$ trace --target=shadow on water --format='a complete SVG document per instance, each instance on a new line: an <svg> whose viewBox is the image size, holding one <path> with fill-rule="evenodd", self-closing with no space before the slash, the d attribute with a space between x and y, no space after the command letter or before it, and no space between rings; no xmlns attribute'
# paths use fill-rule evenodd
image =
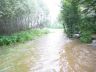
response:
<svg viewBox="0 0 96 72"><path fill-rule="evenodd" d="M83 44L81 43L77 40L74 40L64 45L64 50L60 53L62 53L61 56L61 60L60 58L61 63L60 66L61 64L61 68L60 72L96 72L96 48L94 48L91 46L87 44Z"/></svg>

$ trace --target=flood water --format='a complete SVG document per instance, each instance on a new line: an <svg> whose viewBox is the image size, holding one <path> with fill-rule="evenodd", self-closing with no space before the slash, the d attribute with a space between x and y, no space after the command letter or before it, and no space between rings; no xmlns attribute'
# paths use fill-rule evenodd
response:
<svg viewBox="0 0 96 72"><path fill-rule="evenodd" d="M52 30L51 33L50 33L32 41L27 42L25 43L12 45L10 46L6 46L0 47L0 72L96 72L96 48L95 48L88 44L83 44L81 43L77 40L69 40L63 32L63 30Z"/></svg>
<svg viewBox="0 0 96 72"><path fill-rule="evenodd" d="M62 53L61 56L61 60L60 58L61 63L61 65L60 63L61 68L60 72L96 72L96 48L92 46L89 44L83 44L78 41L78 40L72 40L72 41L64 45L64 48L61 53Z"/></svg>

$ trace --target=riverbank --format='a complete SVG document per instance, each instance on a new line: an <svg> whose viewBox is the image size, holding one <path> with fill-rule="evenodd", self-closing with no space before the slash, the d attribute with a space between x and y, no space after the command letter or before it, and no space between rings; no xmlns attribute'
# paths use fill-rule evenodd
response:
<svg viewBox="0 0 96 72"><path fill-rule="evenodd" d="M32 29L24 31L23 31L16 33L13 34L9 36L0 36L0 46L14 44L12 43L17 43L20 42L18 43L22 42L20 43L27 41L35 39L35 38L40 36L44 34L47 34L48 33L48 29Z"/></svg>

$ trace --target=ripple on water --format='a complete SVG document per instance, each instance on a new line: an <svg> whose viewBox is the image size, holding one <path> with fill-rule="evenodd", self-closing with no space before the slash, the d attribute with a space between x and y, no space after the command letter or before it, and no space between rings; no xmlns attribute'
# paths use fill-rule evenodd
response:
<svg viewBox="0 0 96 72"><path fill-rule="evenodd" d="M65 69L64 70L65 66L62 66L61 71L62 72L96 72L96 48L91 48L93 47L86 44L83 44L76 40L75 40L71 42L70 42L65 45L64 44L64 49L65 53L63 53L63 56L61 58L62 61L61 62L65 63L65 65L68 67L66 69L68 70L64 71ZM64 54L66 58L64 59L63 60L64 56ZM66 64L67 63L68 61L68 64Z"/></svg>

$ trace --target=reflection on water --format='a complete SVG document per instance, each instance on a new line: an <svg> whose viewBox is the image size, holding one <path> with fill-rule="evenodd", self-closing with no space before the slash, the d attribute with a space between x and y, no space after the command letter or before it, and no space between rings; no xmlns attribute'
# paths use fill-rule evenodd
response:
<svg viewBox="0 0 96 72"><path fill-rule="evenodd" d="M59 30L56 31L45 36L34 42L36 43L35 47L39 49L38 50L39 55L38 55L40 58L36 63L34 67L31 67L31 68L30 72L59 72L59 68L60 70L59 65L59 61L60 55L59 55L61 48L61 46L65 43L63 43L66 38L65 39L64 35L62 31L57 31Z"/></svg>
<svg viewBox="0 0 96 72"><path fill-rule="evenodd" d="M96 68L95 70L96 64L96 48L92 48L92 47L86 44L83 44L76 40L70 40L64 35L62 30L56 30L51 33L41 37L41 38L31 41L28 42L23 44L18 44L14 45L7 47L9 46L0 47L0 72L96 72Z"/></svg>
<svg viewBox="0 0 96 72"><path fill-rule="evenodd" d="M61 68L61 72L96 72L96 48L91 48L93 47L86 44L83 44L76 40L75 40L73 41L72 41L64 45L64 50L61 55L62 57L61 58L61 62L65 64L62 64ZM65 60L64 58L65 56ZM66 69L65 67L66 65Z"/></svg>

